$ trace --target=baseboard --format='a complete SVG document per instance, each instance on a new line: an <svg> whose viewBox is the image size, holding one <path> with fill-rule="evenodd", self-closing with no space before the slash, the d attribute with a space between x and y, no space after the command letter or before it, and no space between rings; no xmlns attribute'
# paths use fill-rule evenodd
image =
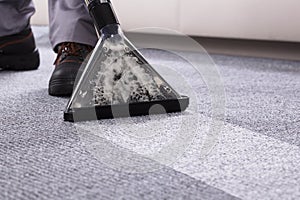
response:
<svg viewBox="0 0 300 200"><path fill-rule="evenodd" d="M280 59L291 60L295 60L300 61L300 43L292 42L265 41L254 40L234 39L217 38L201 37L192 37L191 38L201 45L208 53L215 54L235 55L240 56L258 57L267 58ZM152 47L150 46L158 47L162 46L171 50L195 51L194 46L190 46L184 43L182 39L179 38L183 36L164 35L141 33L126 33L129 39L134 42L137 46L142 47Z"/></svg>

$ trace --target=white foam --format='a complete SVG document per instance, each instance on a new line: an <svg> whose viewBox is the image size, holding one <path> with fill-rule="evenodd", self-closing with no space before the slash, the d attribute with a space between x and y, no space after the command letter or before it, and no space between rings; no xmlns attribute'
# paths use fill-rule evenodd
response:
<svg viewBox="0 0 300 200"><path fill-rule="evenodd" d="M147 63L143 63L139 58L134 55L135 50L128 45L127 45L125 40L118 37L108 38L104 43L103 48L104 52L99 60L99 71L92 82L94 84L93 93L93 100L96 106L97 105L117 104L121 103L140 102L162 99L166 99L167 97L165 93L171 93L168 87L160 77L149 68L150 67ZM176 99L175 92L172 96Z"/></svg>

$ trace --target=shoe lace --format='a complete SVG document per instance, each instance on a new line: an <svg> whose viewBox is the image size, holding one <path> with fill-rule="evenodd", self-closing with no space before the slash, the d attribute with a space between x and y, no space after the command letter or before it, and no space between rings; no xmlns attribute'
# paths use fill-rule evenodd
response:
<svg viewBox="0 0 300 200"><path fill-rule="evenodd" d="M58 55L54 63L55 65L62 61L68 56L73 56L77 57L82 61L84 60L88 53L89 53L93 50L92 46L70 42L64 42L66 43L61 43L58 48Z"/></svg>

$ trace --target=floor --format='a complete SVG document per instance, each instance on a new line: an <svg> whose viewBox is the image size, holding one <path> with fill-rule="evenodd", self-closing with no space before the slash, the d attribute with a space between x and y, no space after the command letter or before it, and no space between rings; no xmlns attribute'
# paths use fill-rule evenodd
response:
<svg viewBox="0 0 300 200"><path fill-rule="evenodd" d="M47 86L53 67L54 55L47 39L47 27L33 27L42 59L40 68L36 71L18 72L0 71L0 199L223 199L300 199L300 62L271 59L218 55L209 57L191 52L173 54L159 50L148 49L142 51L154 66L176 90L191 97L190 109L183 113L126 119L107 120L96 122L69 123L63 121L63 111L69 99L48 96ZM203 63L196 72L189 60ZM184 55L186 59L178 58L178 55Z"/></svg>

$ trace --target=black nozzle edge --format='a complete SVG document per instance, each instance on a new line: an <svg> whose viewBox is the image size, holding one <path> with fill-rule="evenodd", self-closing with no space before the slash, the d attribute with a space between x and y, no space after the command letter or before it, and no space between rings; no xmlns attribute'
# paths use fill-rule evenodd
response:
<svg viewBox="0 0 300 200"><path fill-rule="evenodd" d="M102 28L108 25L113 24L119 24L119 22L113 9L111 4L110 0L86 0L89 12L93 20L98 33L100 33Z"/></svg>

